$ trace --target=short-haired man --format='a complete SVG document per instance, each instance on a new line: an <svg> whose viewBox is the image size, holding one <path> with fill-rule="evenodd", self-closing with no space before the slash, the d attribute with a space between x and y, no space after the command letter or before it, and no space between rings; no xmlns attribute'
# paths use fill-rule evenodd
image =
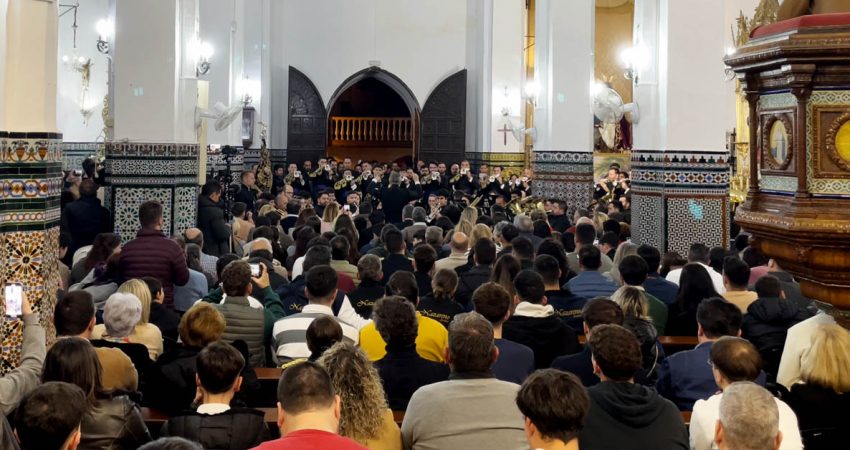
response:
<svg viewBox="0 0 850 450"><path fill-rule="evenodd" d="M547 299L545 295L545 285L540 274L530 270L523 270L515 277L514 282L516 293L514 300L516 306L513 314L504 324L504 338L526 345L533 350L535 357L535 368L548 368L556 357L579 352L580 348L576 334L572 328L565 324L555 315L553 306L547 304Z"/></svg>
<svg viewBox="0 0 850 450"><path fill-rule="evenodd" d="M673 403L663 398L650 388L634 383L635 374L642 368L642 358L638 340L629 330L617 325L600 325L595 327L587 343L591 350L593 367L602 382L588 389L591 404L580 438L582 448L677 449L688 449L687 430L679 411Z"/></svg>
<svg viewBox="0 0 850 450"><path fill-rule="evenodd" d="M237 193L234 200L237 202L245 203L247 211L254 213L256 213L255 202L257 198L258 189L256 187L256 176L253 170L244 170L241 174L241 184L240 189Z"/></svg>
<svg viewBox="0 0 850 450"><path fill-rule="evenodd" d="M274 341L275 352L278 362L286 362L293 359L310 357L310 352L306 341L306 329L315 318L323 316L334 316L331 306L334 302L337 292L337 274L330 266L320 265L309 269L305 275L305 293L309 303L298 313L284 317L275 322L272 333ZM340 321L345 340L356 344L359 339L359 334L356 328L346 323Z"/></svg>
<svg viewBox="0 0 850 450"><path fill-rule="evenodd" d="M783 435L779 425L780 421L778 408L772 395L765 389L755 383L742 381L733 383L724 390L719 406L719 415L715 429L715 443L720 450L757 449L779 449L783 440Z"/></svg>
<svg viewBox="0 0 850 450"><path fill-rule="evenodd" d="M649 315L656 330L658 335L664 335L665 333L668 316L668 308L663 302L646 291L644 287L648 272L648 266L642 257L635 255L630 255L623 258L618 267L618 272L622 285L615 294L616 295L621 291L627 287L633 287L643 292L643 294L648 303Z"/></svg>
<svg viewBox="0 0 850 450"><path fill-rule="evenodd" d="M574 237L575 251L567 254L567 260L570 270L578 274L581 270L579 264L579 253L580 249L585 247L594 246L597 236L596 228L590 223L577 223ZM606 255L602 254L599 268L599 272L606 273L610 271L613 267L613 261Z"/></svg>
<svg viewBox="0 0 850 450"><path fill-rule="evenodd" d="M705 244L699 243L695 243L690 246L687 259L689 264L699 264L706 270L711 278L715 289L719 294L723 295L726 290L724 284L722 275L711 268L708 264L710 260L710 249ZM682 268L670 270L665 279L679 286Z"/></svg>
<svg viewBox="0 0 850 450"><path fill-rule="evenodd" d="M423 231L427 229L428 214L424 208L418 206L413 208L412 215L413 224L406 227L403 231L405 241L408 246L412 246L414 237L419 231Z"/></svg>
<svg viewBox="0 0 850 450"><path fill-rule="evenodd" d="M548 221L554 231L557 231L563 234L571 225L570 220L566 210L567 208L567 202L563 200L554 200L550 203L552 204L552 212L548 216Z"/></svg>
<svg viewBox="0 0 850 450"><path fill-rule="evenodd" d="M22 399L15 414L15 435L18 439L22 450L75 450L81 442L81 422L87 411L88 402L82 389L73 384L62 382L48 382L36 388ZM13 436L5 436L6 441L15 441Z"/></svg>
<svg viewBox="0 0 850 450"><path fill-rule="evenodd" d="M468 311L472 309L471 298L474 291L481 285L489 281L492 269L491 268L496 259L496 247L492 240L488 238L480 238L473 246L473 267L459 275L458 286L455 296L455 301L465 308Z"/></svg>
<svg viewBox="0 0 850 450"><path fill-rule="evenodd" d="M606 298L595 298L588 301L584 306L581 312L583 333L588 341L591 337L594 327L607 324L622 325L624 320L623 310L614 302ZM552 368L572 373L578 377L584 386L589 387L599 383L599 378L594 371L593 367L590 347L586 344L581 352L573 355L560 356L553 361Z"/></svg>
<svg viewBox="0 0 850 450"><path fill-rule="evenodd" d="M531 448L546 450L579 449L578 438L588 411L590 402L588 394L576 376L552 369L542 369L529 377L522 385L516 399L517 405L525 419L525 433Z"/></svg>
<svg viewBox="0 0 850 450"><path fill-rule="evenodd" d="M601 252L606 255L613 260L615 254L618 247L620 243L619 236L613 232L609 231L603 233L599 240L599 247Z"/></svg>
<svg viewBox="0 0 850 450"><path fill-rule="evenodd" d="M418 319L413 305L401 296L382 297L377 301L374 311L374 320L376 328L386 343L386 355L374 363L383 384L389 406L393 410L406 410L410 399L414 392L422 386L446 380L449 374L449 369L447 365L422 358L417 352L415 342L418 332Z"/></svg>
<svg viewBox="0 0 850 450"><path fill-rule="evenodd" d="M360 257L357 266L357 276L360 282L357 288L347 294L350 301L354 309L359 315L365 319L371 318L373 308L376 301L384 295L383 275L382 271L381 260L377 255L367 254Z"/></svg>
<svg viewBox="0 0 850 450"><path fill-rule="evenodd" d="M120 261L122 276L126 279L140 278L150 276L159 279L162 283L165 294L164 305L170 308L174 308L174 302L173 291L175 286L183 286L189 282L189 271L184 253L178 244L163 235L163 206L157 201L146 201L139 207L139 221L142 228L137 232L137 237L123 246Z"/></svg>
<svg viewBox="0 0 850 450"><path fill-rule="evenodd" d="M703 300L699 305L697 311L698 333L697 337L699 344L692 350L678 352L666 358L659 371L659 376L656 386L658 393L674 402L680 410L691 411L696 400L708 398L716 392L716 386L711 367L708 361L713 343L723 336L740 336L742 316L738 307L718 297Z"/></svg>
<svg viewBox="0 0 850 450"><path fill-rule="evenodd" d="M416 278L419 290L420 297L432 294L432 289L431 282L434 275L436 273L435 266L437 255L436 251L430 246L426 244L420 244L413 250L413 260L414 274Z"/></svg>
<svg viewBox="0 0 850 450"><path fill-rule="evenodd" d="M523 429L523 418L514 401L520 386L493 378L491 368L499 353L494 343L493 327L490 322L479 314L473 312L457 315L450 325L449 346L445 356L453 374L449 380L425 386L416 391L411 399L401 427L403 446L407 449L446 449L450 448L513 449L528 448Z"/></svg>
<svg viewBox="0 0 850 450"><path fill-rule="evenodd" d="M112 231L112 225L109 211L101 205L101 201L97 197L98 186L92 179L84 179L79 186L80 198L64 206L61 215L61 229L71 235L72 241L67 254L72 255L80 248L91 245L98 234Z"/></svg>
<svg viewBox="0 0 850 450"><path fill-rule="evenodd" d="M771 275L765 275L758 280L755 286L758 299L750 304L744 315L741 330L742 336L752 342L758 350L764 360L765 370L772 375L777 373L789 328L813 316L809 310L803 309L797 304L786 299L779 280Z"/></svg>
<svg viewBox="0 0 850 450"><path fill-rule="evenodd" d="M511 223L504 223L506 225L499 227L497 223L497 231L496 235L499 243L500 249L497 254L497 258L507 254L511 254L513 250L512 245L513 240L520 236L518 228Z"/></svg>
<svg viewBox="0 0 850 450"><path fill-rule="evenodd" d="M721 393L715 394L705 400L698 400L694 405L689 428L690 446L692 450L710 450L715 440L716 423L718 419L722 392L734 383L743 381L754 382L761 373L761 358L756 348L747 340L736 337L725 336L719 339L711 348L710 357L714 378ZM795 413L784 401L775 398L779 416L779 429L784 437L780 449L802 449L803 445Z"/></svg>
<svg viewBox="0 0 850 450"><path fill-rule="evenodd" d="M246 408L231 408L230 404L234 396L241 388L243 379L241 373L245 366L245 360L238 350L226 342L218 341L210 344L200 351L196 359L196 380L199 404L196 411L186 412L171 416L163 427L161 435L166 436L178 436L200 443L206 448L253 448L268 438L268 431L262 411Z"/></svg>
<svg viewBox="0 0 850 450"><path fill-rule="evenodd" d="M661 261L661 255L659 250L651 245L643 244L637 248L637 253L646 263L648 268L648 272L643 286L646 292L664 302L668 307L675 302L678 291L678 286L674 283L668 281L658 274Z"/></svg>
<svg viewBox="0 0 850 450"><path fill-rule="evenodd" d="M560 284L561 270L559 263L552 255L543 254L538 256L534 261L533 270L540 274L543 279L545 287L545 293L548 304L554 308L555 314L578 334L582 334L582 328L581 311L588 299L574 294L568 289L563 288Z"/></svg>
<svg viewBox="0 0 850 450"><path fill-rule="evenodd" d="M90 341L95 324L95 310L91 296L87 291L80 290L67 293L58 300L54 310L54 324L58 338L69 337L80 337ZM128 392L134 392L138 390L138 375L137 370L128 356L118 348L102 347L94 347L101 366L101 382L105 390L118 390Z"/></svg>
<svg viewBox="0 0 850 450"><path fill-rule="evenodd" d="M442 269L454 270L456 268L464 265L468 263L469 240L466 234L462 232L457 231L452 234L452 237L449 246L451 251L450 255L435 262L435 271Z"/></svg>
<svg viewBox="0 0 850 450"><path fill-rule="evenodd" d="M520 236L511 240L511 249L512 247L511 255L515 257L520 262L520 266L523 270L532 268L535 252L535 248L530 240L524 236Z"/></svg>
<svg viewBox="0 0 850 450"><path fill-rule="evenodd" d="M200 255L200 262L204 272L210 274L215 282L218 282L216 270L216 264L219 255L206 254L205 245L207 245L202 230L198 228L189 228L184 231L183 236L186 244L196 244L202 249ZM221 254L225 254L229 251L227 249Z"/></svg>
<svg viewBox="0 0 850 450"><path fill-rule="evenodd" d="M242 340L247 344L250 355L249 364L253 367L262 367L265 363L265 350L264 343L269 341L272 336L272 329L277 318L273 311L281 311L283 307L279 297L269 286L268 272L265 266L259 265L260 274L253 277L251 266L246 261L238 260L228 264L222 272L221 284L226 297L219 303L214 305L223 315L227 324L224 332L223 339L231 343L237 340ZM249 301L249 296L260 299L264 307L260 309L252 307ZM254 289L255 284L257 288L256 293Z"/></svg>
<svg viewBox="0 0 850 450"><path fill-rule="evenodd" d="M495 282L489 282L482 285L473 292L472 301L475 311L490 321L493 327L495 344L499 351L499 357L492 367L493 374L500 380L520 384L535 370L534 357L534 352L525 345L503 338L503 326L510 316L511 312L511 305L513 300L505 288Z"/></svg>
<svg viewBox="0 0 850 450"><path fill-rule="evenodd" d="M601 259L601 252L596 246L590 245L581 247L578 251L579 257L579 266L580 270L577 275L569 280L566 285L571 292L576 295L588 299L596 297L610 297L617 289L617 285L600 273Z"/></svg>
<svg viewBox="0 0 850 450"><path fill-rule="evenodd" d="M339 273L342 273L350 277L356 286L360 284L361 280L358 276L358 270L356 266L348 262L350 251L352 245L346 236L338 235L330 240L331 252L331 261L330 266Z"/></svg>
<svg viewBox="0 0 850 450"><path fill-rule="evenodd" d="M417 353L423 358L441 363L445 361L445 350L448 344L448 333L445 327L437 321L423 315L417 310L418 329L416 341ZM387 282L385 289L385 296L399 296L404 298L416 308L419 302L418 286L414 276L411 272L396 272ZM362 328L360 332L360 345L371 361L378 361L386 355L386 343L377 329L375 323L371 322Z"/></svg>
<svg viewBox="0 0 850 450"><path fill-rule="evenodd" d="M325 369L315 362L303 362L284 371L278 384L277 395L278 425L282 438L265 442L254 450L292 450L315 449L355 450L367 450L354 441L337 435L340 421L340 397L335 393L332 381Z"/></svg>
<svg viewBox="0 0 850 450"><path fill-rule="evenodd" d="M388 255L382 261L383 277L388 280L396 271L404 271L413 272L413 266L412 262L406 255L407 248L401 231L390 229L384 236L384 242Z"/></svg>
<svg viewBox="0 0 850 450"><path fill-rule="evenodd" d="M729 256L724 259L723 266L723 280L726 291L722 296L729 302L734 304L745 314L749 305L755 301L759 297L756 293L748 290L748 281L750 277L750 269L745 262L736 256Z"/></svg>
<svg viewBox="0 0 850 450"><path fill-rule="evenodd" d="M532 244L535 253L543 239L541 237L534 235L533 221L531 217L524 214L520 214L516 216L515 215L513 223L519 231L519 236L528 239Z"/></svg>
<svg viewBox="0 0 850 450"><path fill-rule="evenodd" d="M210 180L202 187L201 194L198 201L197 222L198 229L203 233L204 239L202 248L204 253L215 256L219 256L229 252L231 234L225 220L224 211L219 204L222 194L222 188L218 181L214 180Z"/></svg>

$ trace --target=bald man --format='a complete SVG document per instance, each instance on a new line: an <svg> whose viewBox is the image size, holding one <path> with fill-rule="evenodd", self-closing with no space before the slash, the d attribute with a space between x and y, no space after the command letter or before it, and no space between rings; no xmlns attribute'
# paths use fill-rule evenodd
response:
<svg viewBox="0 0 850 450"><path fill-rule="evenodd" d="M458 267L467 264L468 260L468 254L469 240L466 234L461 232L455 232L452 236L450 247L451 252L449 256L435 262L435 272L445 268L446 269L453 270Z"/></svg>
<svg viewBox="0 0 850 450"><path fill-rule="evenodd" d="M198 228L188 228L184 233L184 238L187 244L197 244L201 249L200 262L204 272L210 274L217 283L216 273L217 275L216 264L218 260L218 257L211 255L205 253L204 246L204 233Z"/></svg>
<svg viewBox="0 0 850 450"><path fill-rule="evenodd" d="M811 14L845 13L850 12L850 3L846 0L784 0L778 12L777 20L780 21Z"/></svg>

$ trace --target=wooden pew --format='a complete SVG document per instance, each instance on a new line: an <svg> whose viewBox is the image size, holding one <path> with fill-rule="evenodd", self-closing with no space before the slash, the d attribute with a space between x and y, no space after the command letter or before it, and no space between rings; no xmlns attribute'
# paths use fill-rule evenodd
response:
<svg viewBox="0 0 850 450"><path fill-rule="evenodd" d="M680 351L693 349L698 343L698 338L695 336L659 336L658 339L664 350L666 355L669 356ZM586 344L586 337L582 334L579 338L579 342L583 345Z"/></svg>
<svg viewBox="0 0 850 450"><path fill-rule="evenodd" d="M260 392L259 397L264 401L256 406L269 407L275 407L277 400L277 392L278 382L282 373L282 369L278 368L256 368L255 370L260 386Z"/></svg>
<svg viewBox="0 0 850 450"><path fill-rule="evenodd" d="M161 411L156 409L145 407L140 408L143 419L151 434L155 439L159 437L162 427L168 419L168 415ZM277 425L277 408L252 408L262 411L265 416L265 421L269 429L272 440L281 436Z"/></svg>

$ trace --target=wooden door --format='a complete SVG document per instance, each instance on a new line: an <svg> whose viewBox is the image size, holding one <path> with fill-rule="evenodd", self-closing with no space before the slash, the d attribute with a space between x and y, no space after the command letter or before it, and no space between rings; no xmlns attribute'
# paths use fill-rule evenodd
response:
<svg viewBox="0 0 850 450"><path fill-rule="evenodd" d="M466 89L467 71L464 69L452 75L443 81L432 91L424 105L421 115L419 158L426 161L441 161L449 164L459 162L465 158L466 144L465 132L466 118Z"/></svg>
<svg viewBox="0 0 850 450"><path fill-rule="evenodd" d="M318 91L310 79L300 71L290 66L289 69L287 155L287 163L296 163L300 168L304 160L310 160L314 162L326 155L326 138L327 114L324 104Z"/></svg>

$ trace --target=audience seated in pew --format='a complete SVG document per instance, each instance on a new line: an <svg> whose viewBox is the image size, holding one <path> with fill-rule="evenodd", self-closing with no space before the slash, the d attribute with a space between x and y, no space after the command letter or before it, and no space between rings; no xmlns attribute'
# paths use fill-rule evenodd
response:
<svg viewBox="0 0 850 450"><path fill-rule="evenodd" d="M699 305L706 299L722 296L716 289L708 272L712 270L709 266L708 270L700 264L688 264L682 268L679 280L679 288L675 302L668 309L668 322L665 328L665 334L675 336L696 336L698 331L697 310Z"/></svg>
<svg viewBox="0 0 850 450"><path fill-rule="evenodd" d="M527 440L532 449L553 450L579 448L578 438L590 405L590 399L584 387L575 375L551 369L541 369L529 377L522 385L516 397L516 403L525 420L524 427Z"/></svg>
<svg viewBox="0 0 850 450"><path fill-rule="evenodd" d="M489 282L482 285L473 292L472 302L476 311L492 323L494 334L495 345L499 351L499 357L493 365L492 370L495 377L500 380L520 384L535 370L534 361L534 352L528 347L519 343L503 338L503 326L506 320L510 317L511 311L512 298L505 288L494 282Z"/></svg>
<svg viewBox="0 0 850 450"><path fill-rule="evenodd" d="M624 315L622 309L614 302L607 298L599 297L587 302L582 310L583 332L588 342L595 327L599 325L607 324L622 325L624 321ZM572 373L577 376L581 383L587 388L598 384L600 380L594 370L590 346L586 344L580 353L561 356L555 359L552 364L552 368Z"/></svg>
<svg viewBox="0 0 850 450"><path fill-rule="evenodd" d="M158 279L151 277L143 277L142 279L147 285L152 298L150 306L150 312L149 323L157 327L160 331L163 341L163 350L169 350L177 345L178 335L178 330L180 317L178 313L174 310L167 308L163 305L164 297L164 291L161 284Z"/></svg>
<svg viewBox="0 0 850 450"><path fill-rule="evenodd" d="M3 448L10 449L18 448L18 443L22 450L42 450L46 449L69 450L76 450L82 441L81 425L88 408L87 396L80 387L70 383L54 381L44 383L34 389L23 397L16 411L14 436L5 435L7 442L3 442ZM19 442L14 442L16 436Z"/></svg>
<svg viewBox="0 0 850 450"><path fill-rule="evenodd" d="M756 384L751 382L740 381L731 384L723 392L719 407L719 416L715 430L715 441L719 450L732 450L749 448L768 449L775 450L779 449L783 438L779 425L779 414L777 405L773 398L768 391Z"/></svg>
<svg viewBox="0 0 850 450"><path fill-rule="evenodd" d="M624 315L623 326L634 334L640 344L642 359L642 367L636 378L639 383L654 386L657 380L659 369L662 365L666 357L662 348L658 341L658 334L651 320L648 303L644 292L633 286L624 285L611 298L622 310ZM634 256L639 260L641 258Z"/></svg>
<svg viewBox="0 0 850 450"><path fill-rule="evenodd" d="M629 255L622 258L618 264L618 275L621 285L611 298L619 296L625 288L634 288L640 291L642 299L642 303L646 302L647 310L646 315L650 320L658 335L664 335L666 332L666 325L669 313L667 305L653 295L646 291L645 286L647 279L649 268L643 259L636 255Z"/></svg>

